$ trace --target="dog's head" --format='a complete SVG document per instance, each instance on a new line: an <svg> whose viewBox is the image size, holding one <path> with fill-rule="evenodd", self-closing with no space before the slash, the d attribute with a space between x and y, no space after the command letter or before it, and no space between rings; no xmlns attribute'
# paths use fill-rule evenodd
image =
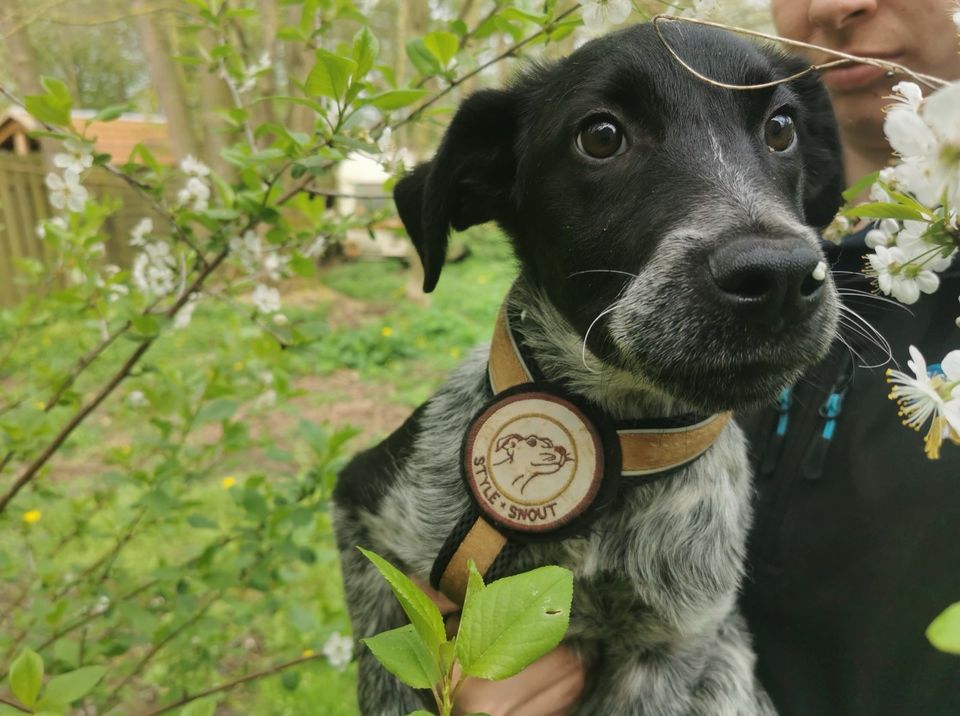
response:
<svg viewBox="0 0 960 716"><path fill-rule="evenodd" d="M435 287L444 261L448 232L495 219L511 238L526 280L543 293L601 360L631 372L664 394L700 409L736 408L768 398L826 352L834 332L838 310L834 284L815 269L823 258L814 227L826 225L840 205L843 180L839 141L828 96L812 74L764 89L740 91L717 87L694 77L671 57L650 25L641 25L592 41L561 62L527 72L508 89L479 91L461 104L434 159L400 180L394 194L401 218L423 260L427 292ZM697 71L715 80L733 84L760 84L795 74L804 64L719 31L687 26L665 26L663 32L670 45Z"/></svg>
<svg viewBox="0 0 960 716"><path fill-rule="evenodd" d="M504 460L523 470L524 474L531 476L558 472L569 459L568 451L562 446L556 445L548 438L531 435L524 436L517 434L510 434L500 439L496 446L496 453L505 455Z"/></svg>

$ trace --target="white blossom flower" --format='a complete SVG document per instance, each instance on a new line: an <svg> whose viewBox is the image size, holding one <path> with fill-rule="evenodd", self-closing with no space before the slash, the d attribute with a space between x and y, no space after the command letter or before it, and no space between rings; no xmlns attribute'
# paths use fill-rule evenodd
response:
<svg viewBox="0 0 960 716"><path fill-rule="evenodd" d="M133 390L126 396L126 404L133 408L141 408L149 406L149 402L142 390Z"/></svg>
<svg viewBox="0 0 960 716"><path fill-rule="evenodd" d="M199 301L199 294L195 292L190 295L187 301L176 314L173 321L173 329L179 330L187 327L190 323L194 312Z"/></svg>
<svg viewBox="0 0 960 716"><path fill-rule="evenodd" d="M57 209L67 208L70 212L79 212L83 210L89 195L87 189L79 184L79 174L70 169L66 169L63 178L54 173L49 173L44 180L49 192L50 204Z"/></svg>
<svg viewBox="0 0 960 716"><path fill-rule="evenodd" d="M181 206L189 205L195 211L205 211L208 207L209 199L211 194L210 189L206 183L195 175L188 179L186 186L178 192L177 196L178 204Z"/></svg>
<svg viewBox="0 0 960 716"><path fill-rule="evenodd" d="M286 273L287 268L290 262L290 256L281 255L277 252L270 252L263 258L263 270L267 277L273 280L277 280L283 277Z"/></svg>
<svg viewBox="0 0 960 716"><path fill-rule="evenodd" d="M912 259L899 246L877 246L874 253L868 256L869 264L877 278L879 288L885 295L891 295L900 302L909 305L917 301L921 292L929 294L935 292L939 286L939 277L932 271L910 263Z"/></svg>
<svg viewBox="0 0 960 716"><path fill-rule="evenodd" d="M936 244L925 240L924 236L929 226L925 221L904 221L903 228L897 235L896 243L910 262L927 270L938 272L946 271L951 265L956 254L955 249L945 256L942 248Z"/></svg>
<svg viewBox="0 0 960 716"><path fill-rule="evenodd" d="M132 272L132 279L137 288L146 295L160 297L170 294L176 289L177 281L177 260L166 243L157 241L145 244L142 252L135 257Z"/></svg>
<svg viewBox="0 0 960 716"><path fill-rule="evenodd" d="M273 313L281 309L281 304L279 291L275 288L262 284L257 284L252 295L252 300L257 309L263 313Z"/></svg>
<svg viewBox="0 0 960 716"><path fill-rule="evenodd" d="M632 10L630 0L579 0L582 10L582 17L584 25L588 30L597 31L607 24L616 25L625 21Z"/></svg>
<svg viewBox="0 0 960 716"><path fill-rule="evenodd" d="M90 145L73 139L68 139L64 141L65 153L58 153L53 156L53 164L59 168L72 171L79 175L84 171L93 165L93 157Z"/></svg>
<svg viewBox="0 0 960 716"><path fill-rule="evenodd" d="M302 252L305 257L310 258L322 257L326 251L327 245L327 237L324 235L318 235L310 245Z"/></svg>
<svg viewBox="0 0 960 716"><path fill-rule="evenodd" d="M328 639L323 647L322 652L332 666L337 669L342 670L348 665L352 658L353 652L353 640L348 636L341 635L339 632L334 632Z"/></svg>
<svg viewBox="0 0 960 716"><path fill-rule="evenodd" d="M902 157L902 163L895 167L895 175L898 181L924 204L934 207L945 202L949 206L960 206L960 82L954 82L937 90L925 99L916 110L918 88L909 88L911 83L898 83L903 99L888 109L884 124L884 130L891 146Z"/></svg>
<svg viewBox="0 0 960 716"><path fill-rule="evenodd" d="M180 163L180 169L189 176L198 177L204 177L210 175L210 170L208 166L191 155L187 155Z"/></svg>
<svg viewBox="0 0 960 716"><path fill-rule="evenodd" d="M93 614L101 614L107 611L112 603L108 595L99 595L91 610Z"/></svg>
<svg viewBox="0 0 960 716"><path fill-rule="evenodd" d="M47 238L47 231L48 227L56 228L61 231L66 231L68 227L66 219L60 215L52 218L41 221L36 227L35 231L38 238L43 239Z"/></svg>
<svg viewBox="0 0 960 716"><path fill-rule="evenodd" d="M890 246L894 244L901 227L898 221L891 219L884 219L879 222L877 228L871 229L865 236L865 243L870 248L875 248L878 246Z"/></svg>
<svg viewBox="0 0 960 716"><path fill-rule="evenodd" d="M146 236L150 234L153 230L153 223L151 218L145 217L139 221L131 231L131 235L130 244L138 247L143 246L146 242Z"/></svg>
<svg viewBox="0 0 960 716"><path fill-rule="evenodd" d="M853 222L847 217L841 214L837 214L823 232L823 238L834 243L840 243L841 240L850 233L853 227Z"/></svg>
<svg viewBox="0 0 960 716"><path fill-rule="evenodd" d="M911 360L907 363L914 376L888 368L887 380L894 385L889 397L898 402L902 419L906 426L918 431L930 420L930 427L925 438L925 453L932 459L938 458L943 439L947 437L960 445L960 350L951 351L938 366L928 367L925 359L918 349L910 345Z"/></svg>

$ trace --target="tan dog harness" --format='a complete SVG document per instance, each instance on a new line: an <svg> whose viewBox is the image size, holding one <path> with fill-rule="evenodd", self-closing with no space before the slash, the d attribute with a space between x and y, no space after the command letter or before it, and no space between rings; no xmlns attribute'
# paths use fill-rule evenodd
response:
<svg viewBox="0 0 960 716"><path fill-rule="evenodd" d="M491 345L487 374L495 397L472 421L463 442L460 467L473 499L473 506L454 529L434 563L430 582L451 599L461 604L466 590L469 559L488 579L497 577L524 542L560 538L581 529L597 511L587 509L615 498L619 478L633 478L639 484L652 481L696 459L712 445L730 419L730 413L648 421L615 429L597 409L569 395L553 384L537 381L512 329L504 305L499 314Z"/></svg>

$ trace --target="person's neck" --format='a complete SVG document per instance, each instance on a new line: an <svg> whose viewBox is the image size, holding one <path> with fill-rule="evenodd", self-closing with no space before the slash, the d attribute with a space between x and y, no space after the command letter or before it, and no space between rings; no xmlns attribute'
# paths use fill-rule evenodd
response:
<svg viewBox="0 0 960 716"><path fill-rule="evenodd" d="M889 144L881 133L879 138L851 129L842 133L843 157L846 183L848 187L867 174L880 170L888 165L892 157ZM869 192L868 188L857 200L864 200Z"/></svg>

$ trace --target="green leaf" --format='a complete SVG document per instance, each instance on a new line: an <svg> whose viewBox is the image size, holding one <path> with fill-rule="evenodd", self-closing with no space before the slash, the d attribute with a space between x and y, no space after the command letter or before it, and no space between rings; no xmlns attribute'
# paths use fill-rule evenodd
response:
<svg viewBox="0 0 960 716"><path fill-rule="evenodd" d="M423 41L424 46L439 63L442 68L446 68L456 54L459 47L459 40L455 34L444 31L435 31L424 36Z"/></svg>
<svg viewBox="0 0 960 716"><path fill-rule="evenodd" d="M416 89L401 89L399 90L392 90L373 95L365 100L367 103L385 111L395 110L409 105L430 94L428 91Z"/></svg>
<svg viewBox="0 0 960 716"><path fill-rule="evenodd" d="M41 95L39 96L28 96L24 98L25 106L28 112L40 121L50 124L61 126L70 126L70 106L59 103L49 95Z"/></svg>
<svg viewBox="0 0 960 716"><path fill-rule="evenodd" d="M379 41L366 24L354 35L352 49L352 56L357 66L354 72L354 78L361 78L367 74L372 68L380 50Z"/></svg>
<svg viewBox="0 0 960 716"><path fill-rule="evenodd" d="M321 49L316 52L316 63L306 79L305 90L306 94L314 96L324 96L339 100L346 94L351 77L357 68L357 63L353 60Z"/></svg>
<svg viewBox="0 0 960 716"><path fill-rule="evenodd" d="M195 419L195 424L199 425L210 422L218 422L228 419L233 416L239 405L238 401L228 398L219 398L204 404L199 410Z"/></svg>
<svg viewBox="0 0 960 716"><path fill-rule="evenodd" d="M445 629L440 611L434 603L407 577L379 555L359 547L357 548L368 558L386 579L412 624L430 652L436 652L440 644L446 641Z"/></svg>
<svg viewBox="0 0 960 716"><path fill-rule="evenodd" d="M186 521L190 526L199 529L214 529L218 528L218 524L216 522L205 516L200 514L194 514L187 516Z"/></svg>
<svg viewBox="0 0 960 716"><path fill-rule="evenodd" d="M53 713L62 716L69 710L69 704L67 703L56 701L44 695L36 704L36 714L45 713Z"/></svg>
<svg viewBox="0 0 960 716"><path fill-rule="evenodd" d="M411 624L362 640L381 664L404 683L414 688L431 688L440 680L441 676L435 656L429 650Z"/></svg>
<svg viewBox="0 0 960 716"><path fill-rule="evenodd" d="M420 38L409 41L406 45L406 51L408 56L420 75L431 75L439 72L443 69L435 57L425 45L424 41Z"/></svg>
<svg viewBox="0 0 960 716"><path fill-rule="evenodd" d="M44 670L43 659L35 652L26 647L11 665L9 681L11 689L16 697L25 705L31 708L35 706L41 687Z"/></svg>
<svg viewBox="0 0 960 716"><path fill-rule="evenodd" d="M434 716L431 713L422 709L419 709L407 715L409 716Z"/></svg>
<svg viewBox="0 0 960 716"><path fill-rule="evenodd" d="M926 630L926 635L931 644L939 650L947 653L960 655L960 602L955 602L936 617Z"/></svg>
<svg viewBox="0 0 960 716"><path fill-rule="evenodd" d="M208 697L191 702L180 711L180 716L213 716L217 703L217 699L213 697Z"/></svg>
<svg viewBox="0 0 960 716"><path fill-rule="evenodd" d="M98 111L94 116L92 121L97 122L107 122L112 121L118 118L131 107L126 104L108 106Z"/></svg>
<svg viewBox="0 0 960 716"><path fill-rule="evenodd" d="M0 716L23 716L24 712L19 709L16 709L3 703L0 703Z"/></svg>
<svg viewBox="0 0 960 716"><path fill-rule="evenodd" d="M850 217L879 218L877 219L889 218L901 220L924 220L924 214L915 209L900 205L891 204L886 202L872 202L855 206L849 209L843 210L841 214Z"/></svg>
<svg viewBox="0 0 960 716"><path fill-rule="evenodd" d="M568 626L574 576L570 571L559 567L547 566L522 574L498 580L471 595L471 600L465 603L457 640L457 655L464 673L486 679L502 679L512 676L559 644Z"/></svg>
<svg viewBox="0 0 960 716"><path fill-rule="evenodd" d="M90 692L106 673L107 669L101 666L86 666L55 677L49 682L44 692L44 699L63 704L70 704Z"/></svg>
<svg viewBox="0 0 960 716"><path fill-rule="evenodd" d="M842 195L843 199L848 202L852 201L864 191L875 183L879 175L879 170L862 177L843 192Z"/></svg>
<svg viewBox="0 0 960 716"><path fill-rule="evenodd" d="M41 79L41 84L48 94L58 101L69 106L72 102L69 91L65 83L54 77L44 75Z"/></svg>

